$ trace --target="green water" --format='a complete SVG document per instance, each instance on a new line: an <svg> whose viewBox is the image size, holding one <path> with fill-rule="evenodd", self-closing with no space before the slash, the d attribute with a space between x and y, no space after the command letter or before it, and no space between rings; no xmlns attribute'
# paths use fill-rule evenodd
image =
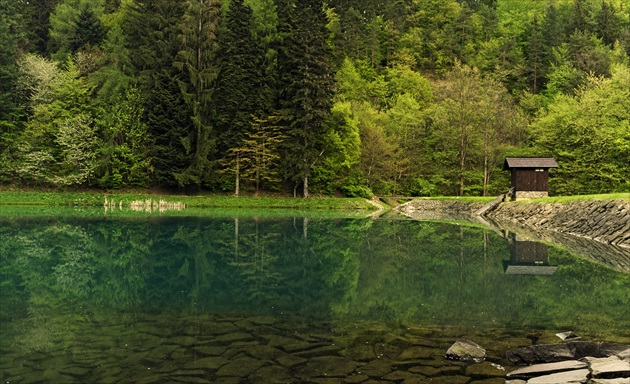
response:
<svg viewBox="0 0 630 384"><path fill-rule="evenodd" d="M442 361L446 349L458 336L473 339L488 349L489 360L501 363L505 349L553 339L553 333L571 330L587 339L626 343L630 338L630 276L549 246L545 266L553 267L553 275L506 275L506 266L514 255L514 245L490 230L444 223L363 219L244 214L234 217L219 212L197 217L167 216L107 217L96 211L49 216L21 215L14 210L0 218L0 380L18 383L47 382L317 382L382 377L389 373L368 374L373 361L416 361L390 371L425 377L460 376L476 380L465 368ZM331 369L317 368L326 358ZM416 349L418 356L405 360Z"/></svg>

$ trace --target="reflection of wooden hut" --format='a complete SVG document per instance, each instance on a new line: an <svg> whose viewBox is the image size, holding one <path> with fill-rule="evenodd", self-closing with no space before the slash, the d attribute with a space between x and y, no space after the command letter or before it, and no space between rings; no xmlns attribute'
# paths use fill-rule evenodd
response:
<svg viewBox="0 0 630 384"><path fill-rule="evenodd" d="M548 179L549 169L559 167L553 158L519 158L507 157L504 162L503 170L511 170L511 185L514 189L514 199L523 199L544 197L548 197Z"/></svg>
<svg viewBox="0 0 630 384"><path fill-rule="evenodd" d="M548 265L548 246L543 243L526 240L519 240L515 238L513 243L510 248L510 261L504 261L504 269L506 274L550 275L554 274L558 267Z"/></svg>

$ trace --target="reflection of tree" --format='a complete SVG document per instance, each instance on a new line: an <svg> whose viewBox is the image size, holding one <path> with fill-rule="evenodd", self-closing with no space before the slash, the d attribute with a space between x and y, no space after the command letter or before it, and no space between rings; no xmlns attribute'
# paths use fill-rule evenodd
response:
<svg viewBox="0 0 630 384"><path fill-rule="evenodd" d="M505 240L479 228L439 223L352 219L268 219L154 218L117 220L69 219L0 221L0 323L3 333L19 324L31 348L50 346L55 335L72 340L74 327L93 320L90 313L134 314L138 311L170 310L217 313L282 313L329 317L356 317L427 324L496 325L523 327L542 325L562 328L568 319L575 319L577 328L604 324L613 331L627 324L627 308L630 304L626 288L630 283L630 276L604 268L550 247L549 258L559 269L553 277L504 275L502 261L510 254ZM594 297L603 304L595 313L591 307Z"/></svg>
<svg viewBox="0 0 630 384"><path fill-rule="evenodd" d="M278 255L273 253L273 250L278 243L279 233L274 231L268 232L261 230L261 224L257 219L252 222L248 222L246 234L240 237L239 242L241 246L243 256L228 263L229 266L233 267L240 276L243 281L244 287L247 287L249 296L257 302L260 300L269 300L277 294L270 292L281 283L281 275L278 271L276 264L278 260Z"/></svg>

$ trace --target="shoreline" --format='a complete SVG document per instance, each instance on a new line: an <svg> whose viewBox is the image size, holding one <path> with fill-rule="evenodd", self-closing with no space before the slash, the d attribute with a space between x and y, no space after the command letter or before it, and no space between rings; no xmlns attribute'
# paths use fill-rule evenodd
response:
<svg viewBox="0 0 630 384"><path fill-rule="evenodd" d="M373 211L378 210L369 200L362 198L349 198L315 197L306 199L290 197L272 197L205 195L194 196L188 195L168 195L144 193L70 192L9 191L0 191L0 206L56 206L126 208L149 211L162 208L167 209L171 208L182 210L186 208L238 208L318 210L350 210Z"/></svg>

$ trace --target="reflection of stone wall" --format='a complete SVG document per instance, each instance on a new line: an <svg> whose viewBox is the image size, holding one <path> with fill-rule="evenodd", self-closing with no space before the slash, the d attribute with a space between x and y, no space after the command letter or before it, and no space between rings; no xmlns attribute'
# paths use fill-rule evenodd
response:
<svg viewBox="0 0 630 384"><path fill-rule="evenodd" d="M534 240L547 242L564 248L575 254L585 257L617 270L630 271L630 201L616 200L601 201L593 200L571 202L566 204L529 202L525 203L504 203L486 214L486 225L522 235ZM423 220L448 220L454 216L459 220L466 219L475 222L485 222L480 216L474 221L474 213L484 204L447 200L416 200L399 206L398 211L412 218Z"/></svg>
<svg viewBox="0 0 630 384"><path fill-rule="evenodd" d="M549 243L565 249L574 254L591 260L608 267L619 271L630 272L630 249L594 241L585 237L564 234L556 231L545 230L528 226L505 220L501 221L495 220L491 220L495 226L499 227L504 231L515 233L526 236L530 239Z"/></svg>
<svg viewBox="0 0 630 384"><path fill-rule="evenodd" d="M515 194L515 200L523 200L537 198L544 198L548 197L548 192L534 191L516 191Z"/></svg>

